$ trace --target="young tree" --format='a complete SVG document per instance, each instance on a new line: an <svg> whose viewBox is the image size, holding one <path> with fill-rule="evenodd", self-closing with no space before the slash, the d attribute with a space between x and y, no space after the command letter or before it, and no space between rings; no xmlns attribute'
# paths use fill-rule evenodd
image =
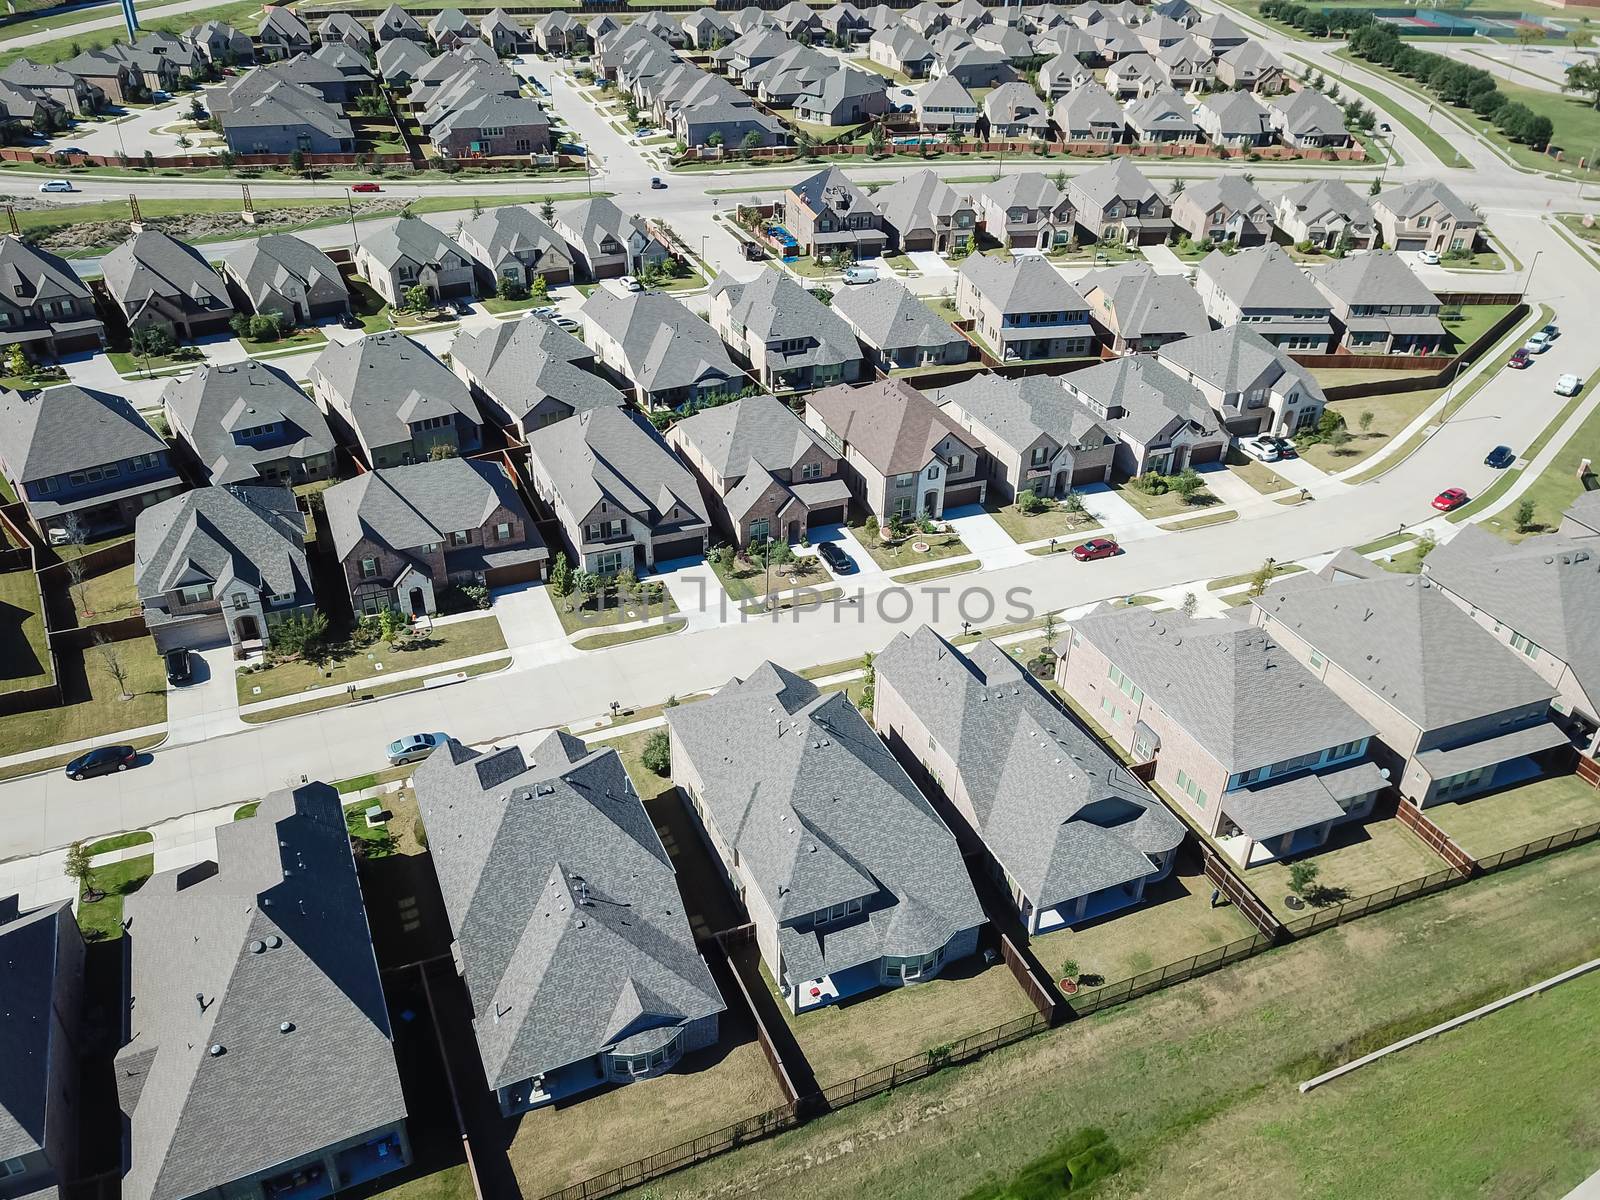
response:
<svg viewBox="0 0 1600 1200"><path fill-rule="evenodd" d="M565 597L571 593L573 587L571 567L563 550L557 554L550 570L549 584L554 593L559 597Z"/></svg>
<svg viewBox="0 0 1600 1200"><path fill-rule="evenodd" d="M1375 418L1375 413L1371 410L1363 410L1358 417L1358 427L1364 435L1369 432Z"/></svg>
<svg viewBox="0 0 1600 1200"><path fill-rule="evenodd" d="M459 456L457 447L449 443L440 442L433 445L429 451L429 461L440 461L455 458Z"/></svg>
<svg viewBox="0 0 1600 1200"><path fill-rule="evenodd" d="M1380 179L1376 177L1369 183L1368 196L1377 196L1382 190L1382 184Z"/></svg>
<svg viewBox="0 0 1600 1200"><path fill-rule="evenodd" d="M431 302L428 290L424 285L417 284L406 290L402 296L404 310L419 314L424 311L430 306Z"/></svg>
<svg viewBox="0 0 1600 1200"><path fill-rule="evenodd" d="M1417 537L1415 548L1415 552L1419 561L1423 561L1437 546L1438 542L1437 536L1432 530L1423 530Z"/></svg>
<svg viewBox="0 0 1600 1200"><path fill-rule="evenodd" d="M13 378L20 379L29 377L32 372L31 364L21 344L13 344L6 354L6 373Z"/></svg>
<svg viewBox="0 0 1600 1200"><path fill-rule="evenodd" d="M760 133L752 129L742 138L741 145L744 150L749 151L759 147L762 143L762 138Z"/></svg>
<svg viewBox="0 0 1600 1200"><path fill-rule="evenodd" d="M525 289L526 297L542 301L548 297L549 285L547 278L542 275L534 275Z"/></svg>
<svg viewBox="0 0 1600 1200"><path fill-rule="evenodd" d="M1250 597L1258 597L1264 594L1275 573L1275 562L1273 558L1267 557L1252 575L1247 593Z"/></svg>
<svg viewBox="0 0 1600 1200"><path fill-rule="evenodd" d="M1041 632L1043 636L1046 650L1053 654L1058 629L1056 613L1052 610L1048 610L1044 615L1041 627Z"/></svg>
<svg viewBox="0 0 1600 1200"><path fill-rule="evenodd" d="M552 200L546 198L539 204L539 213L542 219L547 223L553 222L555 215L555 206Z"/></svg>
<svg viewBox="0 0 1600 1200"><path fill-rule="evenodd" d="M130 346L133 353L145 358L160 357L171 353L175 346L173 338L162 326L148 325L134 330L130 336Z"/></svg>
<svg viewBox="0 0 1600 1200"><path fill-rule="evenodd" d="M133 699L128 686L130 672L116 645L103 635L96 637L94 648L98 659L104 671L119 688L119 700L126 701Z"/></svg>
<svg viewBox="0 0 1600 1200"><path fill-rule="evenodd" d="M1345 425L1341 424L1334 427L1326 436L1326 441L1335 455L1343 455L1349 453L1348 446L1352 437Z"/></svg>
<svg viewBox="0 0 1600 1200"><path fill-rule="evenodd" d="M869 711L873 708L875 700L875 656L872 652L868 652L863 655L861 662L862 668L862 682L860 708Z"/></svg>
<svg viewBox="0 0 1600 1200"><path fill-rule="evenodd" d="M1031 488L1026 488L1017 493L1016 504L1017 509L1025 514L1034 514L1045 510L1048 504Z"/></svg>
<svg viewBox="0 0 1600 1200"><path fill-rule="evenodd" d="M659 730L649 735L641 752L641 760L644 766L657 775L664 777L669 775L671 767L670 737L665 730Z"/></svg>
<svg viewBox="0 0 1600 1200"><path fill-rule="evenodd" d="M1203 487L1203 481L1199 474L1191 467L1186 467L1181 473L1171 479L1170 484L1170 489L1181 497L1186 504L1194 504Z"/></svg>
<svg viewBox="0 0 1600 1200"><path fill-rule="evenodd" d="M1291 864L1289 886L1294 895L1305 901L1308 892L1312 891L1320 872L1318 867L1315 863L1303 861Z"/></svg>
<svg viewBox="0 0 1600 1200"><path fill-rule="evenodd" d="M1193 591L1185 593L1181 605L1181 610L1186 617L1193 618L1197 612L1198 604L1198 597Z"/></svg>
<svg viewBox="0 0 1600 1200"><path fill-rule="evenodd" d="M84 900L93 900L99 897L90 886L92 875L91 857L82 841L74 841L68 847L63 867L63 875L77 883Z"/></svg>
<svg viewBox="0 0 1600 1200"><path fill-rule="evenodd" d="M1519 532L1525 533L1533 528L1536 509L1535 501L1525 497L1518 505L1515 511L1515 522Z"/></svg>

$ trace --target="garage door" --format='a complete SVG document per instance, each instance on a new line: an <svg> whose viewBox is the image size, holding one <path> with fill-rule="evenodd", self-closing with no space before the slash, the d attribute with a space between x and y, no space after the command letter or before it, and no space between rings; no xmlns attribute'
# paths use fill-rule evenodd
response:
<svg viewBox="0 0 1600 1200"><path fill-rule="evenodd" d="M195 619L175 621L157 626L153 633L158 652L164 653L170 649L182 647L192 650L205 650L228 645L230 641L226 622L222 614L212 614Z"/></svg>
<svg viewBox="0 0 1600 1200"><path fill-rule="evenodd" d="M654 544L654 560L658 565L663 562L677 559L704 556L704 537L697 535L693 537L664 540Z"/></svg>
<svg viewBox="0 0 1600 1200"><path fill-rule="evenodd" d="M949 509L979 503L981 499L983 484L973 484L947 490L944 501L944 508Z"/></svg>
<svg viewBox="0 0 1600 1200"><path fill-rule="evenodd" d="M1102 466L1090 466L1075 469L1071 478L1071 483L1074 488L1105 482L1107 477L1106 469Z"/></svg>
<svg viewBox="0 0 1600 1200"><path fill-rule="evenodd" d="M1220 461L1223 447L1219 446L1196 448L1192 453L1190 461L1194 464L1202 464Z"/></svg>
<svg viewBox="0 0 1600 1200"><path fill-rule="evenodd" d="M1396 251L1420 251L1427 247L1427 238L1399 238L1395 247Z"/></svg>
<svg viewBox="0 0 1600 1200"><path fill-rule="evenodd" d="M813 528L826 525L843 524L846 518L846 504L840 503L810 510L808 513L807 528Z"/></svg>

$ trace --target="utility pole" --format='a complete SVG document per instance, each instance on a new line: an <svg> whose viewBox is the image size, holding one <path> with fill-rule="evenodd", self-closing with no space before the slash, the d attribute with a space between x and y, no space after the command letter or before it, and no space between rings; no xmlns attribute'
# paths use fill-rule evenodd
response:
<svg viewBox="0 0 1600 1200"><path fill-rule="evenodd" d="M130 42L136 41L140 30L140 25L133 0L121 0L122 13Z"/></svg>
<svg viewBox="0 0 1600 1200"><path fill-rule="evenodd" d="M347 185L345 189L347 207L352 235L351 252L355 253L358 240L351 189Z"/></svg>

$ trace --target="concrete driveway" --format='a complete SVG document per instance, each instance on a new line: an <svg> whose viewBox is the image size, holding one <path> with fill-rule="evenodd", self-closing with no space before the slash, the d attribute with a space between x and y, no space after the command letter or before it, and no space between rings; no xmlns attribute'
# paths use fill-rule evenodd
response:
<svg viewBox="0 0 1600 1200"><path fill-rule="evenodd" d="M1223 504L1236 507L1250 505L1262 498L1261 493L1222 464L1209 464L1198 469L1207 487Z"/></svg>
<svg viewBox="0 0 1600 1200"><path fill-rule="evenodd" d="M201 651L191 651L192 682L182 686L168 686L168 745L196 742L242 730L247 726L239 717L235 674L236 666L232 646L228 645Z"/></svg>
<svg viewBox="0 0 1600 1200"><path fill-rule="evenodd" d="M1161 531L1135 507L1116 492L1104 484L1092 484L1078 490L1083 499L1085 508L1104 529L1121 541L1159 535Z"/></svg>
<svg viewBox="0 0 1600 1200"><path fill-rule="evenodd" d="M829 570L829 574L836 580L841 580L846 583L855 583L883 576L885 572L849 528L843 525L827 525L814 528L808 533L813 546L825 542L834 542L855 562L857 570L848 576L840 576Z"/></svg>
<svg viewBox="0 0 1600 1200"><path fill-rule="evenodd" d="M969 505L945 511L945 519L955 530L972 553L979 557L985 569L1020 563L1029 557L994 518L979 505Z"/></svg>

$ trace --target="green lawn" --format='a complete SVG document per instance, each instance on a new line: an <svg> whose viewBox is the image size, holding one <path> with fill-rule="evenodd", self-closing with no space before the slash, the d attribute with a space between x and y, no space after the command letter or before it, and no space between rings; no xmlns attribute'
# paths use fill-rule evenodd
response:
<svg viewBox="0 0 1600 1200"><path fill-rule="evenodd" d="M1269 495L1290 488L1292 484L1272 470L1270 466L1248 456L1235 448L1230 448L1227 459L1228 469L1259 493Z"/></svg>
<svg viewBox="0 0 1600 1200"><path fill-rule="evenodd" d="M1492 1019L1511 1018L1508 1042L1482 1049L1462 1042L1494 1028L1484 1021L1387 1060L1405 1096L1365 1090L1386 1077L1376 1066L1304 1097L1295 1085L1313 1074L1591 958L1600 917L1600 844L1590 844L1378 913L1058 1029L670 1177L658 1190L680 1200L766 1195L775 1179L808 1200L944 1200L1011 1174L1077 1129L1102 1127L1123 1159L1119 1173L1088 1193L1098 1198L1226 1196L1230 1199L1457 1200L1467 1196L1557 1200L1596 1168L1600 1094L1590 1079L1600 1044L1593 993L1554 993ZM1541 1023L1567 1003L1577 1014L1571 1029ZM1449 1071L1425 1073L1425 1055L1451 1053Z"/></svg>
<svg viewBox="0 0 1600 1200"><path fill-rule="evenodd" d="M127 615L139 608L140 604L134 582L134 568L132 563L112 571L86 579L80 589L70 589L80 622L87 623L112 619Z"/></svg>
<svg viewBox="0 0 1600 1200"><path fill-rule="evenodd" d="M380 642L363 649L346 648L320 666L306 661L287 662L265 669L238 672L236 680L240 704L256 703L314 689L355 684L358 688L383 679L383 674L435 665L504 649L506 644L498 621L492 614L473 619L439 626L423 638L413 638L402 644L406 647L397 651Z"/></svg>
<svg viewBox="0 0 1600 1200"><path fill-rule="evenodd" d="M1512 305L1470 305L1444 309L1442 319L1448 334L1454 339L1454 346L1447 352L1459 353L1465 350L1511 310Z"/></svg>
<svg viewBox="0 0 1600 1200"><path fill-rule="evenodd" d="M91 858L98 855L149 843L153 841L153 835L148 831L134 831L101 839L86 846L85 851Z"/></svg>
<svg viewBox="0 0 1600 1200"><path fill-rule="evenodd" d="M1197 512L1206 506L1218 503L1217 498L1204 486L1193 495L1192 502L1187 502L1175 492L1169 491L1160 495L1149 494L1128 479L1113 480L1110 486L1122 498L1130 503L1148 519L1157 519Z"/></svg>
<svg viewBox="0 0 1600 1200"><path fill-rule="evenodd" d="M1319 872L1312 904L1298 911L1285 902L1289 894L1290 864L1278 860L1242 871L1246 884L1281 920L1291 921L1319 907L1361 897L1444 870L1448 865L1395 818L1381 819L1347 823L1333 829L1326 844L1318 850L1295 857L1291 862L1315 863Z"/></svg>
<svg viewBox="0 0 1600 1200"><path fill-rule="evenodd" d="M863 528L855 532L857 538L879 566L887 570L956 557L965 556L971 553L959 536L954 533L925 534L919 531L913 531L897 544L891 546L869 536ZM921 543L929 547L925 553L913 548Z"/></svg>
<svg viewBox="0 0 1600 1200"><path fill-rule="evenodd" d="M909 585L979 570L983 564L977 559L969 559L963 561L906 572L895 577L894 582L898 585Z"/></svg>
<svg viewBox="0 0 1600 1200"><path fill-rule="evenodd" d="M59 707L0 716L0 747L10 754L92 738L166 721L166 680L161 661L147 638L112 644L108 651L123 665L131 698L124 701L99 649L91 649L83 655L83 670L69 664L64 685L72 702ZM26 770L38 769L39 764L32 764Z"/></svg>
<svg viewBox="0 0 1600 1200"><path fill-rule="evenodd" d="M1573 436L1519 498L1518 507L1524 498L1534 503L1533 523L1526 533L1518 529L1515 520L1515 506L1484 519L1484 527L1508 540L1517 541L1534 533L1555 529L1560 524L1561 515L1585 489L1577 477L1582 461L1600 462L1600 409L1583 421ZM1540 452L1558 427L1596 384L1596 375L1586 382L1584 389L1561 408L1542 433L1523 453L1530 458ZM1483 496L1492 501L1491 493L1503 483L1508 486L1519 470L1512 467Z"/></svg>
<svg viewBox="0 0 1600 1200"><path fill-rule="evenodd" d="M320 330L313 328L303 328L290 331L277 339L270 341L259 341L251 339L240 339L240 345L248 355L271 355L287 353L293 351L306 351L321 348L327 344L327 337Z"/></svg>
<svg viewBox="0 0 1600 1200"><path fill-rule="evenodd" d="M1312 465L1329 472L1343 471L1360 463L1384 447L1442 395L1443 389L1434 389L1330 401L1328 407L1343 416L1351 439L1339 452L1323 442L1307 446L1300 451L1301 456ZM1373 419L1366 430L1361 429L1360 420L1363 412L1372 412Z"/></svg>
<svg viewBox="0 0 1600 1200"><path fill-rule="evenodd" d="M135 378L147 378L160 373L195 366L203 360L182 358L172 355L153 355L146 357L123 351L106 351L106 358L120 376Z"/></svg>
<svg viewBox="0 0 1600 1200"><path fill-rule="evenodd" d="M565 597L557 597L552 590L549 595L565 632L569 635L593 629L603 629L610 626L672 615L678 611L670 593L663 591L660 602L645 604L634 601L624 605L617 603L613 594L605 594L585 600L576 591Z"/></svg>
<svg viewBox="0 0 1600 1200"><path fill-rule="evenodd" d="M1420 141L1434 157L1447 167L1465 167L1467 162L1452 145L1442 130L1446 123L1444 118L1435 115L1431 121L1427 120L1425 108L1420 116L1415 106L1403 106L1396 103L1380 91L1365 84L1347 79L1340 85L1368 101L1379 114L1389 116ZM1380 76L1391 75L1382 68L1361 61L1362 66ZM1338 50L1335 54L1352 62L1359 62L1343 50ZM1313 65L1307 60L1291 53L1290 58L1306 66Z"/></svg>
<svg viewBox="0 0 1600 1200"><path fill-rule="evenodd" d="M687 625L685 620L673 619L660 623L623 630L603 632L576 639L573 643L575 649L591 651L672 634L680 631Z"/></svg>
<svg viewBox="0 0 1600 1200"><path fill-rule="evenodd" d="M22 691L49 683L50 664L36 579L31 571L25 569L0 574L0 692Z"/></svg>
<svg viewBox="0 0 1600 1200"><path fill-rule="evenodd" d="M758 563L737 558L727 567L713 561L712 569L731 599L738 601L749 600L767 594L769 578L774 591L780 591L796 586L812 585L825 582L829 576L819 559L813 555L797 555L792 562L784 565L773 564L769 571Z"/></svg>
<svg viewBox="0 0 1600 1200"><path fill-rule="evenodd" d="M1058 503L1051 503L1049 507L1038 513L1025 513L1015 504L1000 506L986 504L985 509L1015 542L1022 544L1050 538L1061 538L1096 526L1096 521L1088 512L1070 513Z"/></svg>
<svg viewBox="0 0 1600 1200"><path fill-rule="evenodd" d="M1238 511L1230 509L1218 509L1185 519L1165 522L1161 527L1170 530L1179 530L1201 528L1233 521L1239 518Z"/></svg>
<svg viewBox="0 0 1600 1200"><path fill-rule="evenodd" d="M1579 214L1565 213L1560 215L1558 219L1568 231L1582 241L1588 242L1592 245L1600 245L1600 221L1587 227L1583 226L1583 215Z"/></svg>
<svg viewBox="0 0 1600 1200"><path fill-rule="evenodd" d="M1207 591L1220 591L1251 582L1255 572L1248 572L1214 579L1206 584ZM1298 564L1289 563L1287 564L1275 564L1271 573L1273 578L1305 571L1304 567Z"/></svg>
<svg viewBox="0 0 1600 1200"><path fill-rule="evenodd" d="M249 724L263 724L337 707L350 702L345 692L301 702L243 714L240 719ZM372 684L358 690L358 701L421 690L431 680L459 674L455 671L443 671L406 680ZM480 662L461 669L460 674L469 677L492 673L509 667L513 660L508 656Z"/></svg>
<svg viewBox="0 0 1600 1200"><path fill-rule="evenodd" d="M1481 858L1600 821L1600 791L1571 773L1542 779L1459 802L1433 805L1425 813L1474 858Z"/></svg>
<svg viewBox="0 0 1600 1200"><path fill-rule="evenodd" d="M92 902L80 899L78 911L78 924L85 937L92 941L121 937L124 898L140 889L154 872L154 855L143 855L93 868L85 891L92 889L105 893L103 898Z"/></svg>

